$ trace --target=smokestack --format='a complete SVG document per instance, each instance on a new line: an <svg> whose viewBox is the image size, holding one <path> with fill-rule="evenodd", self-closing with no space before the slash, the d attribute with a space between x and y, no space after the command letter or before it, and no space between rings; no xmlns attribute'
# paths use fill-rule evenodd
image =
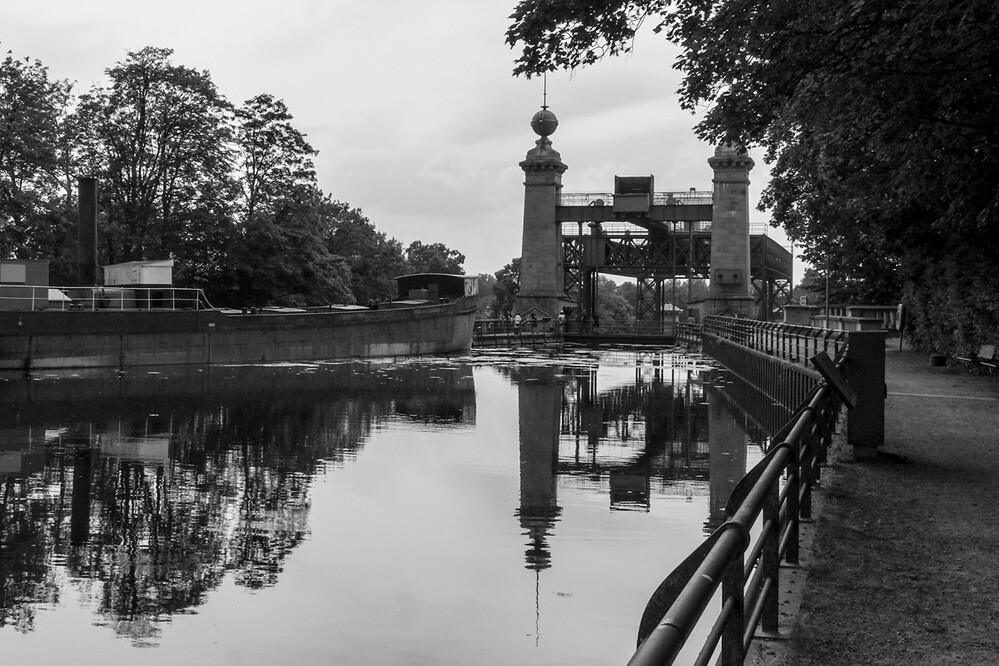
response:
<svg viewBox="0 0 999 666"><path fill-rule="evenodd" d="M97 273L98 268L97 251L97 183L96 178L89 176L79 176L78 181L78 209L79 213L78 228L78 281L80 286L98 286Z"/></svg>

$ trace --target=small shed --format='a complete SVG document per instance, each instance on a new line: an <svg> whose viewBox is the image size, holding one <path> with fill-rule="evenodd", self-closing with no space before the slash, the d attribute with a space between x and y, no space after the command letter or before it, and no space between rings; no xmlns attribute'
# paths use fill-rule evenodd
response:
<svg viewBox="0 0 999 666"><path fill-rule="evenodd" d="M172 286L172 270L174 263L173 258L163 260L142 260L104 266L104 286L129 286L162 287Z"/></svg>

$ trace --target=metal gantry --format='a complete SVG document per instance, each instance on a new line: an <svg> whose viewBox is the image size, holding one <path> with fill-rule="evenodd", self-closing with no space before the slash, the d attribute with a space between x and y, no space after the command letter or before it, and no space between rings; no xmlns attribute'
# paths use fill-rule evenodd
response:
<svg viewBox="0 0 999 666"><path fill-rule="evenodd" d="M676 301L675 280L706 279L710 276L712 192L693 191L654 193L646 212L636 213L615 205L615 195L607 193L562 194L556 212L556 220L561 226L563 254L562 261L566 296L580 304L581 313L589 315L595 311L597 278L601 273L633 278L637 281L636 317L641 321L665 322L664 304ZM791 253L763 232L750 235L750 271L758 316L769 320L778 308L789 303L792 277ZM674 293L668 294L666 281L674 281Z"/></svg>

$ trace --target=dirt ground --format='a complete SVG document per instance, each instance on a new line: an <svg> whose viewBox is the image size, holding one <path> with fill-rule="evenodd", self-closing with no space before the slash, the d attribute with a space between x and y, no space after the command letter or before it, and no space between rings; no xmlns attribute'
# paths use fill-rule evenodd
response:
<svg viewBox="0 0 999 666"><path fill-rule="evenodd" d="M790 641L765 642L755 663L783 666L999 664L999 377L971 374L961 367L931 367L925 354L909 350L899 351L897 338L886 345L887 406L885 446L876 462L854 462L846 443L835 446L822 490L823 507L815 522L801 605L790 628Z"/></svg>

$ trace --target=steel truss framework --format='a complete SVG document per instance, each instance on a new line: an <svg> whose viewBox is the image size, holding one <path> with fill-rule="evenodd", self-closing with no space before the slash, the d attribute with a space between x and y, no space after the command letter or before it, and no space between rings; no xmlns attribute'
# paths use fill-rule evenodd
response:
<svg viewBox="0 0 999 666"><path fill-rule="evenodd" d="M602 272L636 279L638 288L637 319L645 321L664 321L664 282L675 279L707 279L710 274L711 235L710 230L710 206L685 206L656 206L652 216L627 219L614 216L610 206L558 206L557 219L563 226L562 247L565 290L567 297L579 303L584 314L592 314L596 301L597 276ZM750 275L757 312L761 319L772 319L781 307L790 302L792 274L790 253L767 235L759 234L750 236Z"/></svg>

